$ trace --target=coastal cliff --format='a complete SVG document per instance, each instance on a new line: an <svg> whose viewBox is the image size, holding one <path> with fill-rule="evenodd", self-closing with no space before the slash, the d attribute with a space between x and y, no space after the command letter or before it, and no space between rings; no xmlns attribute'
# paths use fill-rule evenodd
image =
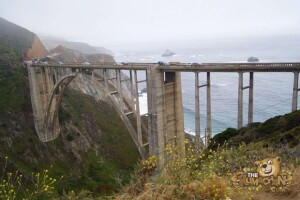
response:
<svg viewBox="0 0 300 200"><path fill-rule="evenodd" d="M50 54L55 61L60 62L66 63L67 62L77 62L81 63L86 62L92 63L111 62L115 62L115 61L111 55L105 54L90 54L84 53L68 48L67 48L62 45L60 45L55 48L51 50L50 49Z"/></svg>
<svg viewBox="0 0 300 200"><path fill-rule="evenodd" d="M42 58L46 56L47 56L48 52L40 40L35 34L34 36L31 47L27 50L26 57L26 58L30 60L30 59L37 58Z"/></svg>

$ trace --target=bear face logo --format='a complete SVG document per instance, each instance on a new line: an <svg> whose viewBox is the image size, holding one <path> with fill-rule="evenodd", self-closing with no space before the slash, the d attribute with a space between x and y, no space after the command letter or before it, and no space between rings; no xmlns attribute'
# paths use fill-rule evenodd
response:
<svg viewBox="0 0 300 200"><path fill-rule="evenodd" d="M281 157L278 156L274 158L267 158L263 160L259 161L255 161L254 164L257 165L257 172L258 172L260 176L265 177L272 176L272 175L276 178L280 172L280 164L282 160Z"/></svg>

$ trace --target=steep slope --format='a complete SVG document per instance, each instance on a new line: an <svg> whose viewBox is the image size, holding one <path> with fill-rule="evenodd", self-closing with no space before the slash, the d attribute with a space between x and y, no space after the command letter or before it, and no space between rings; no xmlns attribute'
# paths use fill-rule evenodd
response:
<svg viewBox="0 0 300 200"><path fill-rule="evenodd" d="M25 29L6 20L2 18L0 18L0 42L2 45L6 45L11 47L15 49L19 54L26 54L27 50L31 47L34 37L33 33Z"/></svg>
<svg viewBox="0 0 300 200"><path fill-rule="evenodd" d="M107 54L112 55L112 52L109 50L103 47L95 47L85 43L79 42L74 42L66 40L61 38L53 37L49 36L39 35L39 36L41 40L45 46L49 51L55 48L60 45L64 46L67 48L73 49L80 52L87 54Z"/></svg>
<svg viewBox="0 0 300 200"><path fill-rule="evenodd" d="M53 59L59 62L83 62L97 63L104 62L115 62L112 56L105 54L88 54L82 53L78 51L71 49L65 47L61 45L60 45L49 52L51 54Z"/></svg>
<svg viewBox="0 0 300 200"><path fill-rule="evenodd" d="M33 41L31 47L27 50L26 57L28 59L36 58L40 58L45 57L48 53L48 52L45 48L40 40L37 36L34 36Z"/></svg>
<svg viewBox="0 0 300 200"><path fill-rule="evenodd" d="M48 52L35 34L29 31L2 18L0 18L0 44L8 46L12 48L17 51L17 53L24 57L26 57L29 59L33 58L37 58L46 56Z"/></svg>
<svg viewBox="0 0 300 200"><path fill-rule="evenodd" d="M95 101L92 97L70 90L67 91L59 112L59 117L62 131L58 139L47 143L40 142L34 128L27 71L22 64L24 57L24 52L29 52L30 57L38 57L39 53L43 51L43 47L33 33L26 30L5 20L1 20L0 30L6 30L1 32L0 56L0 166L4 166L5 157L8 156L7 172L11 172L20 171L29 181L32 172L40 171L51 166L51 175L58 179L63 175L64 177L59 183L57 189L60 193L64 190L76 190L87 189L96 193L110 192L115 190L120 185L114 177L123 174L122 182L128 180L129 173L134 167L139 157L138 152L116 111L108 103L101 101Z"/></svg>

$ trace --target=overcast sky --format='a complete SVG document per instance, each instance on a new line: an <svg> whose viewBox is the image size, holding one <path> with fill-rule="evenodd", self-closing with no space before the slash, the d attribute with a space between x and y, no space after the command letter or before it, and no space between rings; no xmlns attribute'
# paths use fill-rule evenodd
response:
<svg viewBox="0 0 300 200"><path fill-rule="evenodd" d="M40 0L0 0L0 16L6 19L37 33L63 37L69 40L85 42L95 45L100 45L110 47L121 45L134 44L146 42L150 43L154 42L178 40L179 41L208 38L241 37L269 35L277 35L300 34L300 0L52 0L48 1Z"/></svg>

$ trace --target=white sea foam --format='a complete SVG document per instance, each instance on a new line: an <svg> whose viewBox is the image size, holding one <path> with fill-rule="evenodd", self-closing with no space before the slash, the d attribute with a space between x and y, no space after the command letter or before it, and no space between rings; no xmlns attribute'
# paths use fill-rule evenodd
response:
<svg viewBox="0 0 300 200"><path fill-rule="evenodd" d="M185 129L185 133L195 136L195 132L188 130Z"/></svg>
<svg viewBox="0 0 300 200"><path fill-rule="evenodd" d="M149 113L148 112L147 97L147 93L143 93L139 96L140 112L141 115Z"/></svg>
<svg viewBox="0 0 300 200"><path fill-rule="evenodd" d="M212 86L220 86L220 87L224 86L228 86L230 84L222 83L211 83Z"/></svg>

